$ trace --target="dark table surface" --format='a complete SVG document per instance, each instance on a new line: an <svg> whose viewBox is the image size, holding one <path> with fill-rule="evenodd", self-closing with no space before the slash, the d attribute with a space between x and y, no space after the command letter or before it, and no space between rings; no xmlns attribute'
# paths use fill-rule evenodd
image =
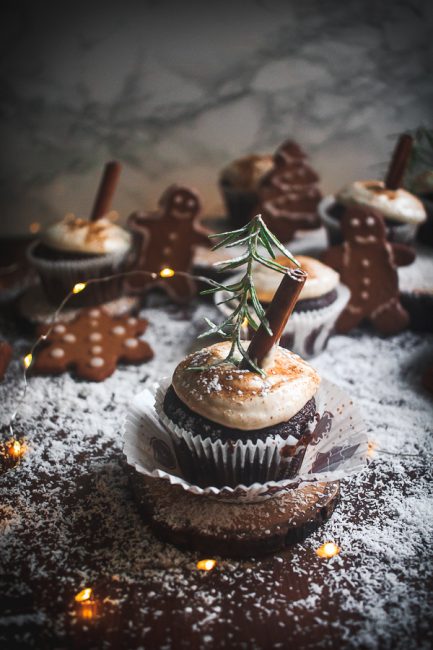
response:
<svg viewBox="0 0 433 650"><path fill-rule="evenodd" d="M195 564L204 554L184 552L156 539L139 513L129 486L122 453L121 425L132 396L158 377L168 375L191 346L202 325L202 315L213 313L213 307L202 303L183 309L167 304L145 308L142 313L151 323L144 337L154 348L155 360L142 366L119 368L112 377L97 385L68 376L31 378L26 399L19 411L14 434L25 436L28 447L21 464L0 475L0 635L5 647L144 648L429 648L433 641L431 625L433 574L432 558L433 528L432 485L432 397L421 387L420 375L433 356L433 336L407 332L386 341L365 330L332 338L326 351L312 361L321 374L338 384L359 402L378 452L374 461L363 473L342 482L342 499L331 519L307 540L273 557L243 561L218 558L217 567L208 573L197 571ZM28 352L32 332L15 318L9 307L2 307L1 335L13 343L15 357L0 388L3 422L7 422L23 387L19 360ZM329 560L319 558L314 551L325 541L334 541L341 549L341 554ZM73 597L87 585L94 590L94 606L76 605Z"/></svg>

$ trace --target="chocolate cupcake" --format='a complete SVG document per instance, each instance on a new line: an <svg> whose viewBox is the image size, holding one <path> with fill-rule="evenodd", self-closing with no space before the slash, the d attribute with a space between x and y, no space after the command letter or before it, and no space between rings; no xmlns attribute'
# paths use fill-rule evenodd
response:
<svg viewBox="0 0 433 650"><path fill-rule="evenodd" d="M414 242L419 227L426 219L426 212L421 202L416 196L401 188L395 189L387 189L382 181L374 180L366 180L364 181L356 181L342 188L335 196L329 196L324 198L319 206L319 210L322 220L327 232L330 245L337 245L342 243L341 226L341 218L348 206L357 205L364 207L369 207L378 211L384 218L388 241L410 244Z"/></svg>
<svg viewBox="0 0 433 650"><path fill-rule="evenodd" d="M232 363L224 361L230 346L229 342L222 342L191 354L177 366L170 385L159 408L159 415L172 437L179 465L188 481L200 486L224 486L249 485L290 478L296 475L311 437L312 426L316 413L315 395L319 387L320 379L316 371L298 356L277 345L264 367L265 377L249 370L242 370Z"/></svg>
<svg viewBox="0 0 433 650"><path fill-rule="evenodd" d="M291 318L287 322L280 341L280 345L295 352L305 358L310 358L318 354L325 349L328 342L334 331L335 323L345 307L350 297L350 290L340 282L339 274L330 267L311 257L299 255L297 259L301 267L307 274L307 279L294 308ZM265 309L272 300L279 285L281 278L280 274L267 267L257 265L253 271L254 282L258 299ZM228 296L222 291L215 295L215 301L221 311L226 315L230 313L232 305L221 302ZM290 268L295 268L288 258L284 256L278 256L275 261L281 265Z"/></svg>
<svg viewBox="0 0 433 650"><path fill-rule="evenodd" d="M239 227L244 226L250 219L258 203L258 190L261 181L264 177L273 167L273 157L270 155L258 155L254 154L243 157L233 161L222 170L220 176L219 183L226 207L227 213L234 226Z"/></svg>
<svg viewBox="0 0 433 650"><path fill-rule="evenodd" d="M110 214L94 221L78 218L69 213L64 219L49 226L39 239L30 246L27 253L29 260L38 271L47 299L54 304L59 304L77 283L118 273L125 270L132 247L132 235L128 231L110 221ZM123 283L121 277L107 281L91 284L74 298L74 307L89 306L113 300L120 296Z"/></svg>

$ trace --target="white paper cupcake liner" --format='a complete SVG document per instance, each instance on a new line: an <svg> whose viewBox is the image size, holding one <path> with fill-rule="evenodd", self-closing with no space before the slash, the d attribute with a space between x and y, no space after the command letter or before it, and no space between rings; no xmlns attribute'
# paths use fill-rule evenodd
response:
<svg viewBox="0 0 433 650"><path fill-rule="evenodd" d="M368 463L368 440L365 425L359 412L348 395L329 381L323 380L315 398L318 415L318 421L313 426L311 442L308 446L297 475L290 479L253 484L249 486L244 485L203 488L192 484L186 480L176 459L176 451L171 432L164 424L158 416L155 403L157 393L164 390L168 383L166 379L165 382L154 386L152 390L146 389L135 397L125 420L123 433L124 445L123 451L130 466L140 473L150 477L166 480L173 485L178 485L192 494L229 501L252 502L267 499L298 486L301 482L320 481L332 481L344 478L363 469Z"/></svg>
<svg viewBox="0 0 433 650"><path fill-rule="evenodd" d="M329 211L336 202L334 195L326 195L318 205L318 211L324 226L327 232L330 245L335 245L342 242L342 238L340 221L333 216ZM407 244L413 244L420 224L402 223L395 227L389 227L385 221L385 226L389 241Z"/></svg>
<svg viewBox="0 0 433 650"><path fill-rule="evenodd" d="M303 358L311 358L317 355L325 349L328 341L334 331L335 323L350 299L350 291L345 285L339 284L336 289L337 297L335 301L326 307L302 312L293 312L288 320L280 341L281 346L291 350ZM233 302L217 304L230 296L226 291L215 292L215 302L220 311L227 316L232 314Z"/></svg>
<svg viewBox="0 0 433 650"><path fill-rule="evenodd" d="M76 283L99 278L120 272L126 265L130 251L120 253L108 253L103 255L81 259L49 260L34 254L34 250L40 242L33 242L27 250L27 258L39 273L43 287L48 299L56 303L64 298ZM117 298L121 292L122 281L118 278L109 281L91 285L81 295L76 298L75 303L80 306L108 301Z"/></svg>

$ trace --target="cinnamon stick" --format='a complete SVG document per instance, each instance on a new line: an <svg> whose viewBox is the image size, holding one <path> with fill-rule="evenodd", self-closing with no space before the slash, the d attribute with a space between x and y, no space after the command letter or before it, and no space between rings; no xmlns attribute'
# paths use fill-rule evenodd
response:
<svg viewBox="0 0 433 650"><path fill-rule="evenodd" d="M266 312L266 316L273 336L270 336L263 325L261 324L253 336L248 351L249 357L260 367L264 359L275 343L279 341L288 319L292 312L308 275L301 269L297 268L295 269L290 269L285 273L281 282ZM240 365L240 369L250 369L247 359L243 359Z"/></svg>
<svg viewBox="0 0 433 650"><path fill-rule="evenodd" d="M90 220L95 222L110 210L112 200L121 170L121 164L117 161L110 161L105 166L104 170L92 210Z"/></svg>
<svg viewBox="0 0 433 650"><path fill-rule="evenodd" d="M385 187L391 190L395 190L401 187L406 167L412 150L413 140L412 136L403 133L400 137L395 147L393 154L385 180Z"/></svg>

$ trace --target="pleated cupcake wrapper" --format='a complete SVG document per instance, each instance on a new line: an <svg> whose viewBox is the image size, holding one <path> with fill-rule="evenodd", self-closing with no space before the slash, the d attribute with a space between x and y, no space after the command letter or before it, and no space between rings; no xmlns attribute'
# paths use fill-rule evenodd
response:
<svg viewBox="0 0 433 650"><path fill-rule="evenodd" d="M289 349L304 358L314 357L324 350L330 337L333 333L335 324L350 298L350 291L345 285L339 284L336 289L337 297L335 301L326 307L302 312L293 312L288 320L279 344ZM229 303L217 304L230 296L226 291L220 291L215 294L215 303L222 313L227 316L232 314L233 302ZM233 282L237 279L233 277Z"/></svg>
<svg viewBox="0 0 433 650"><path fill-rule="evenodd" d="M336 202L334 195L328 195L322 199L318 206L318 211L323 224L327 231L330 244L335 245L342 242L341 226L339 220L332 216L329 211ZM409 244L413 244L417 232L420 224L406 223L401 222L397 228L392 230L392 236L389 235L389 229L385 222L385 227L387 231L389 240L401 243Z"/></svg>
<svg viewBox="0 0 433 650"><path fill-rule="evenodd" d="M28 259L38 272L48 299L57 302L65 297L71 290L76 283L83 282L90 279L97 279L120 272L125 268L129 255L129 251L121 253L109 253L92 258L69 260L52 260L44 259L33 254L34 249L38 246L38 242L33 242L27 252ZM93 284L88 287L82 294L76 296L75 304L91 304L105 302L116 298L121 294L122 279L116 279Z"/></svg>
<svg viewBox="0 0 433 650"><path fill-rule="evenodd" d="M125 420L123 432L124 446L123 451L130 466L145 476L162 479L195 495L236 502L255 502L270 498L296 487L302 482L321 481L328 482L345 478L362 470L368 464L368 440L365 425L357 408L347 394L324 378L315 397L318 417L312 428L312 438L307 448L297 475L290 479L245 485L201 488L186 480L178 463L171 424L169 429L156 412L161 408L162 398L170 382L166 379L135 396ZM183 430L181 436L197 437ZM248 446L254 443L240 443Z"/></svg>

